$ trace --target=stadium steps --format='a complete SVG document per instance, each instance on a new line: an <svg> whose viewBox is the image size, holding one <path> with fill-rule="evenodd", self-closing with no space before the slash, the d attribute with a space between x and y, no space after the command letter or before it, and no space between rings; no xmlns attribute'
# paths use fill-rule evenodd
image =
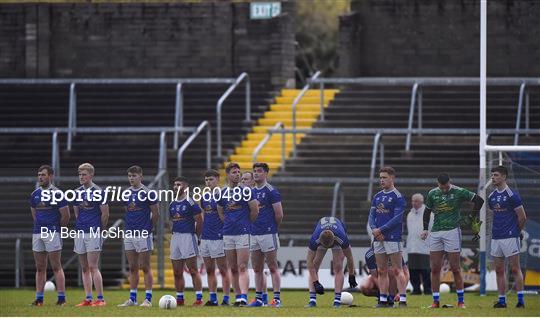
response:
<svg viewBox="0 0 540 318"><path fill-rule="evenodd" d="M174 127L175 85L116 85L107 87L96 85L79 85L77 91L78 112L77 117L78 127L98 126L103 127L163 126ZM66 135L60 133L60 176L76 177L78 165L83 162L92 162L96 168L95 182L102 187L106 185L128 187L127 176L124 182L100 182L100 177L115 176L125 176L128 167L136 163L144 168L145 184L150 183L156 174L159 151L159 134L77 134L73 140L73 151L66 151ZM0 117L0 127L66 127L68 122L69 85L1 85L0 90L0 107L7 116ZM222 128L224 156L229 156L259 117L267 110L275 95L275 89L256 73L251 82L252 122L245 122L245 107L244 90L242 86L235 90L224 103ZM0 159L0 176L35 177L37 167L51 162L51 134L1 134L0 147L4 154ZM208 119L212 125L212 165L215 169L223 162L215 157L216 134L215 111L217 102L229 85L205 85L185 84L184 89L184 126L193 127ZM32 222L28 205L28 196L33 191L34 182L19 184L8 183L0 185L0 201L9 204L9 211L5 211L6 220L0 227L2 233L22 233L31 234ZM202 172L206 167L206 147L204 133L192 143L184 155L183 172L194 184L202 184ZM121 240L106 241L102 259L104 281L107 286L120 286L125 277L120 266ZM5 239L0 244L5 261L0 267L0 286L14 286L14 253L15 239ZM34 270L30 238L23 239L26 286L34 285ZM123 207L115 203L111 205L109 226L124 215ZM176 151L169 149L167 153L170 179L176 175ZM77 284L77 261L66 270L68 284ZM64 239L63 262L72 256L73 240ZM71 189L78 186L74 183L60 182L60 189ZM173 143L173 134L167 134L167 144L170 149ZM189 137L189 132L180 135L180 144ZM69 228L74 228L73 218Z"/></svg>
<svg viewBox="0 0 540 318"><path fill-rule="evenodd" d="M308 235L318 218L331 214L334 181L341 179L369 177L374 135L317 135L307 133L297 147L297 156L287 158L285 170L281 169L273 176L272 183L282 194L285 218L280 231L283 235L288 234ZM436 184L435 179L438 173L446 171L455 179L468 179L474 182L456 183L473 191L477 190L478 166L478 136L455 135L451 136L432 135L412 136L410 152L405 152L405 135L383 135L380 141L385 147L385 165L392 165L397 170L397 187L406 198L410 210L410 196L417 192L425 195ZM313 126L319 128L407 128L411 87L344 86L335 96L326 110L325 121L318 120ZM479 93L477 87L425 87L423 95L423 128L479 128ZM488 107L487 128L514 128L519 89L515 87L488 87L487 97ZM364 183L346 183L341 186L345 194L345 217L349 233L359 235L365 235L369 203L366 199L368 184ZM531 87L531 128L540 128L540 108L537 103L540 93L538 89ZM512 136L491 136L489 144L513 144ZM520 136L520 144L540 144L540 136ZM317 178L325 183L301 183L289 181L290 178ZM428 185L418 185L414 181L421 178L434 181ZM366 246L370 243L365 240L355 240L353 244ZM295 240L294 244L301 246L305 241ZM527 189L534 195L540 195L537 190ZM378 191L378 184L373 185L373 194ZM470 234L469 229L465 228L464 235ZM282 245L288 244L282 237ZM415 113L415 128L417 118Z"/></svg>
<svg viewBox="0 0 540 318"><path fill-rule="evenodd" d="M220 172L223 181L225 176L224 168L228 162L237 162L244 169L249 169L253 163L253 153L261 141L267 136L268 130L273 128L278 122L282 122L285 128L292 128L292 114L293 103L295 99L300 92L298 89L282 89L280 96L276 97L275 102L259 119L256 126L247 134L241 144L235 148L234 153L228 158ZM320 114L319 90L308 90L298 103L296 116L297 120L297 127L300 129L309 129L318 118ZM274 134L262 149L257 158L257 161L269 163L270 168L270 176L279 169L281 162L281 134ZM288 159L292 146L293 138L292 134L285 135L285 155ZM324 107L327 107L329 102L333 99L338 90L331 89L324 91L325 101ZM305 134L298 134L296 138L297 144L301 141Z"/></svg>

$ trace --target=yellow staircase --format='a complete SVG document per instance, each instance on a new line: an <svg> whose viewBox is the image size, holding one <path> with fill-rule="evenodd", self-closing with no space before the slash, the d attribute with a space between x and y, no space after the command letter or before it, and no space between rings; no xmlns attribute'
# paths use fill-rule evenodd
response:
<svg viewBox="0 0 540 318"><path fill-rule="evenodd" d="M293 89L283 89L280 96L276 98L276 102L270 108L258 121L251 132L245 137L240 146L236 147L234 153L224 164L223 168L220 170L221 180L225 181L225 175L224 168L228 162L237 162L243 170L250 170L253 163L253 152L262 140L267 134L269 129L272 129L278 122L282 122L286 128L292 128L292 105L301 90ZM315 121L317 121L320 113L320 90L314 89L307 91L297 105L296 120L297 129L310 129ZM281 164L281 134L274 134L265 146L261 150L257 158L257 162L267 162L270 168L270 176L280 168ZM334 89L328 89L324 91L324 107L328 107L329 102L333 99L338 90ZM288 158L292 150L292 144L293 138L292 134L287 134L285 142L286 146L285 159ZM296 139L298 145L305 134L297 134Z"/></svg>

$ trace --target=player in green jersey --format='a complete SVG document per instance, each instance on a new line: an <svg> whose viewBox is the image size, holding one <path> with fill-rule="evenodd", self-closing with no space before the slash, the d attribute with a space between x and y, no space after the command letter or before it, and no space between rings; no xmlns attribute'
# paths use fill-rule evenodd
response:
<svg viewBox="0 0 540 318"><path fill-rule="evenodd" d="M463 281L460 265L461 239L461 232L460 228L461 218L460 210L462 202L473 202L474 206L471 213L471 219L477 220L479 211L485 201L474 193L466 189L458 187L450 183L449 175L445 173L441 173L437 178L438 186L429 191L426 202L426 206L423 218L423 231L421 234L422 239L428 238L428 230L431 212L434 212L434 220L429 239L433 303L430 308L439 308L439 294L440 276L443 258L446 251L454 281L458 298L458 308L465 308L464 302ZM475 226L473 231L477 238L479 226ZM476 220L474 223L479 224Z"/></svg>

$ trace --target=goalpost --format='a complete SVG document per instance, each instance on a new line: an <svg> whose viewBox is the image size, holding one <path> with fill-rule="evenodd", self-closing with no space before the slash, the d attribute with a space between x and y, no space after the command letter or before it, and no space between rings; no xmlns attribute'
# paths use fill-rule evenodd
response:
<svg viewBox="0 0 540 318"><path fill-rule="evenodd" d="M482 222L480 233L480 295L486 295L486 247L487 243L486 238L486 221L487 189L490 184L486 182L488 170L486 171L487 164L486 159L487 152L540 152L540 146L497 145L487 145L487 136L486 129L487 125L486 112L486 91L487 49L486 45L487 41L487 0L480 0L480 124L479 165L480 169L479 176L479 183L480 185L479 194L486 202L483 206L480 212L480 218Z"/></svg>

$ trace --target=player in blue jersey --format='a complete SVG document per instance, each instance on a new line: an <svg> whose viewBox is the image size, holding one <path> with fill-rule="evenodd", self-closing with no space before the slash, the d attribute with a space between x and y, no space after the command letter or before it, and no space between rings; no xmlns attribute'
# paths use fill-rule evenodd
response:
<svg viewBox="0 0 540 318"><path fill-rule="evenodd" d="M218 171L212 169L205 172L204 179L206 187L208 187L210 195L203 195L200 202L204 214L200 248L200 252L204 262L207 273L208 285L210 296L205 306L218 306L216 266L220 273L222 281L223 299L221 305L229 305L230 281L229 272L224 248L223 237L223 223L218 214L217 209L217 203L214 199L217 195L220 175Z"/></svg>
<svg viewBox="0 0 540 318"><path fill-rule="evenodd" d="M49 260L54 274L58 295L57 305L62 306L65 304L65 277L61 262L62 241L60 237L60 226L64 227L68 225L70 214L68 205L66 199L52 205L51 195L52 191L61 191L52 184L54 176L54 170L48 165L39 167L37 176L39 187L30 194L30 200L31 212L34 224L33 228L32 247L36 269L36 298L32 305L35 306L42 306L44 297L44 286L46 281L47 269L47 256ZM44 192L50 193L48 200Z"/></svg>
<svg viewBox="0 0 540 318"><path fill-rule="evenodd" d="M177 306L184 306L184 293L185 283L183 275L185 266L188 270L191 276L195 292L196 300L192 306L202 306L202 281L197 266L197 258L199 254L198 242L202 229L203 218L199 205L187 196L188 180L183 177L176 177L173 182L174 193L178 193L181 195L169 204L169 217L172 223L172 235L170 245L170 256L172 263L177 294Z"/></svg>
<svg viewBox="0 0 540 318"><path fill-rule="evenodd" d="M239 185L241 174L239 165L235 163L229 163L225 169L227 176L227 183L225 187L221 189L221 197L217 204L218 214L224 223L223 230L223 235L224 247L227 260L232 276L232 283L236 296L234 306L243 306L247 305L247 296L249 281L248 271L247 270L249 258L249 234L252 221L256 219L259 212L257 199L252 189Z"/></svg>
<svg viewBox="0 0 540 318"><path fill-rule="evenodd" d="M77 235L74 240L74 252L79 254L79 260L81 267L83 284L86 295L86 299L76 306L105 306L106 303L103 297L103 285L102 276L99 269L99 260L102 249L102 244L101 229L106 229L109 216L109 206L97 198L98 192L103 194L102 189L93 183L93 179L95 171L94 167L89 163L83 163L78 168L78 175L81 186L75 190L81 193L81 200L76 200L73 206L76 219L76 231L84 231L84 235ZM97 300L93 302L92 287L93 282L97 295Z"/></svg>
<svg viewBox="0 0 540 318"><path fill-rule="evenodd" d="M505 262L507 259L515 281L515 287L517 294L518 300L516 308L525 308L523 293L523 277L520 265L519 254L520 256L520 235L525 226L526 219L526 215L523 204L518 192L508 187L506 180L509 172L505 166L498 166L491 169L491 179L492 183L496 188L488 197L489 210L493 211L493 219L491 249L491 254L494 258L495 269L499 294L499 298L493 307L498 308L506 308L506 289Z"/></svg>
<svg viewBox="0 0 540 318"><path fill-rule="evenodd" d="M267 182L269 167L267 163L255 163L253 166L253 172L254 180L256 184L255 188L256 198L259 203L259 214L251 227L250 244L251 260L255 275L256 295L256 300L249 305L257 307L262 306L266 303L264 297L266 286L264 270L265 260L272 278L273 294L273 299L270 303L270 306L277 307L281 306L280 292L281 280L277 259L277 252L279 245L278 229L283 217L283 211L280 192Z"/></svg>
<svg viewBox="0 0 540 318"><path fill-rule="evenodd" d="M406 307L406 291L407 281L401 265L402 255L402 251L401 238L403 226L403 215L406 204L405 200L398 190L394 187L395 175L395 170L391 167L384 167L379 170L379 177L382 190L375 194L372 200L369 215L369 223L374 239L373 246L375 254L378 272L379 291L380 293L378 307L385 307L389 306L388 300L389 292L388 261L391 261L400 297L399 306Z"/></svg>
<svg viewBox="0 0 540 318"><path fill-rule="evenodd" d="M369 271L369 274L367 278L361 282L360 287L360 292L366 296L377 296L378 301L380 294L379 296L378 274L375 254L373 248L369 248L365 254L365 262L366 266ZM392 269L391 271L392 264L388 263L389 269L388 273L389 279L389 291L388 302L393 305L394 301L394 295L398 295L397 282ZM410 276L408 269L408 267L403 258L401 263L407 282Z"/></svg>
<svg viewBox="0 0 540 318"><path fill-rule="evenodd" d="M143 174L142 168L138 166L132 166L127 170L129 183L131 185L129 189L130 193L128 199L123 202L126 211L125 218L125 230L135 234L130 237L124 237L124 248L130 269L129 273L130 289L130 298L123 303L119 305L120 307L137 306L137 289L139 282L139 268L144 272L144 282L146 291L144 300L139 306L146 307L151 307L153 278L150 262L151 255L153 248L153 242L152 229L159 219L159 206L157 200L152 200L149 197L149 190L146 186L142 184Z"/></svg>
<svg viewBox="0 0 540 318"><path fill-rule="evenodd" d="M316 294L324 294L324 288L319 281L318 275L318 271L322 261L328 249L332 249L333 261L333 268L335 284L335 295L333 305L336 308L341 306L341 294L344 282L343 265L344 258L347 257L347 267L349 271L349 285L353 288L358 285L355 278L354 261L345 226L342 221L334 217L323 217L317 223L310 240L307 256L307 265L309 273L309 303L305 307L316 307L317 303L316 298Z"/></svg>

